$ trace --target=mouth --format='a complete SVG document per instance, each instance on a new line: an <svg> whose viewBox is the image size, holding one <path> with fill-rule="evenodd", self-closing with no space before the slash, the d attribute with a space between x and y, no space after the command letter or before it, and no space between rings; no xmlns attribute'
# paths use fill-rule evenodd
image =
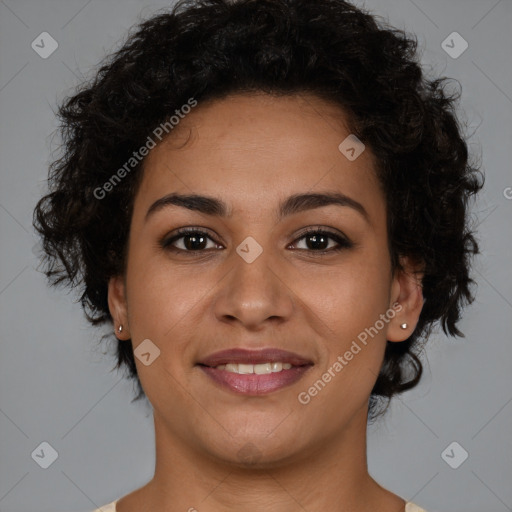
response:
<svg viewBox="0 0 512 512"><path fill-rule="evenodd" d="M231 349L215 353L202 360L197 365L215 384L234 393L253 396L271 393L293 384L302 378L305 372L313 366L313 362L297 354L283 350L271 348L256 351L243 349Z"/></svg>

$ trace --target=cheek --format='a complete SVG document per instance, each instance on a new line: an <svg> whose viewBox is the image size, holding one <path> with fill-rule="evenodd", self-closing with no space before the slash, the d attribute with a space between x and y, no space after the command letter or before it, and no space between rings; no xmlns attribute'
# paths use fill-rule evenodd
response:
<svg viewBox="0 0 512 512"><path fill-rule="evenodd" d="M346 259L345 264L330 268L328 275L324 274L325 270L318 270L314 278L302 278L303 290L302 294L308 307L304 311L312 310L311 321L317 323L319 336L323 341L324 356L317 374L306 383L308 388L303 389L326 418L332 414L332 421L336 423L341 410L350 411L365 404L370 394L382 364L386 342L387 323L381 319L381 315L385 315L388 310L388 303L390 280L387 261L372 259L370 254L365 255L359 254L354 258Z"/></svg>
<svg viewBox="0 0 512 512"><path fill-rule="evenodd" d="M157 240L135 230L131 235L129 247L126 274L128 317L133 348L136 352L139 344L148 338L161 351L155 362L159 367L163 361L167 367L167 360L177 360L173 356L179 349L179 342L181 337L176 334L187 328L186 315L197 302L200 292L193 283L184 283L184 271L171 266L160 249L156 247ZM152 366L146 367L135 357L141 381ZM173 344L165 343L165 339L173 339ZM194 274L189 270L189 274Z"/></svg>
<svg viewBox="0 0 512 512"><path fill-rule="evenodd" d="M190 354L190 340L197 336L198 321L197 314L205 300L205 293L212 287L205 284L205 279L191 269L173 267L157 258L134 252L127 270L128 306L129 321L133 347L137 355L137 347L148 338L160 351L158 357L149 365L145 365L135 356L137 370L141 383L150 402L159 410L171 410L194 406L187 394L183 392L183 384L188 378Z"/></svg>
<svg viewBox="0 0 512 512"><path fill-rule="evenodd" d="M379 315L385 312L388 306L389 288L391 283L387 262L371 258L369 254L355 253L339 265L326 268L320 268L297 274L295 284L301 287L300 297L314 312L319 320L319 324L325 334L325 339L337 338L340 349L350 339L354 339L361 331L371 326L379 319Z"/></svg>
<svg viewBox="0 0 512 512"><path fill-rule="evenodd" d="M207 291L212 287L205 281L209 281L204 272L194 271L191 267L181 268L147 260L145 265L140 270L133 267L128 273L129 304L130 325L132 336L135 340L147 338L159 340L161 345L167 339L173 339L172 347L179 349L179 339L187 339L186 332L190 327L190 318L206 299Z"/></svg>

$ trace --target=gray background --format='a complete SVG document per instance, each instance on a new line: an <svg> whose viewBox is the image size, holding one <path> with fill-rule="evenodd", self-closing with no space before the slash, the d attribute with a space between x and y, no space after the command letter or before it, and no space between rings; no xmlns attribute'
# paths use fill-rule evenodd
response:
<svg viewBox="0 0 512 512"><path fill-rule="evenodd" d="M162 1L78 0L0 0L0 138L1 142L0 247L0 510L4 512L51 512L89 510L113 500L144 484L153 476L154 440L151 411L141 403L131 405L133 386L112 369L113 346L97 344L102 331L89 327L73 295L47 288L43 274L37 272L36 239L31 227L32 206L44 191L47 166L58 141L50 136L56 127L55 106L124 37L129 26L170 4ZM437 332L427 347L424 379L418 388L396 399L386 418L369 429L369 464L371 473L384 486L434 512L500 512L512 509L512 420L512 282L510 269L512 200L506 198L512 179L510 171L512 133L512 73L510 58L512 47L512 1L494 0L373 0L361 3L397 26L418 34L423 62L434 73L457 78L463 86L462 104L469 127L471 150L480 157L488 182L473 211L483 252L474 265L479 289L476 302L468 309L461 327L467 338L448 340ZM469 48L456 60L445 53L440 43L455 30L469 43ZM458 469L453 469L440 457L444 449L456 440L470 455ZM60 44L51 56L44 60L31 47L31 42L45 30ZM38 466L30 455L45 440L58 452L58 459L46 470Z"/></svg>

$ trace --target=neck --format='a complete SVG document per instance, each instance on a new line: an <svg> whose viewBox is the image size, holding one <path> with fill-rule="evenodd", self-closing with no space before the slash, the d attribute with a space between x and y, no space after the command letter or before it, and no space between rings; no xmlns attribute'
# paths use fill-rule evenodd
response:
<svg viewBox="0 0 512 512"><path fill-rule="evenodd" d="M318 446L311 446L306 452L294 455L287 461L260 462L258 466L244 467L208 456L173 436L155 412L156 461L154 478L139 491L138 501L147 510L203 512L222 512L246 510L253 512L317 512L326 510L353 511L380 510L403 511L405 504L403 500L382 488L368 474L366 459L366 429L367 411L363 410L343 432L339 432L331 439L322 439ZM125 508L119 507L120 512L124 512Z"/></svg>

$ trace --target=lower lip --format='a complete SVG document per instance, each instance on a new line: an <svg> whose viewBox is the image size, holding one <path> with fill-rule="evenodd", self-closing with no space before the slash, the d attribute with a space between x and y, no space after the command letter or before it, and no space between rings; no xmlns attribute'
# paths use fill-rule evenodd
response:
<svg viewBox="0 0 512 512"><path fill-rule="evenodd" d="M216 383L227 389L239 394L256 396L270 393L291 385L301 379L304 374L312 365L298 366L285 370L268 374L240 374L205 366L200 365L201 370Z"/></svg>

